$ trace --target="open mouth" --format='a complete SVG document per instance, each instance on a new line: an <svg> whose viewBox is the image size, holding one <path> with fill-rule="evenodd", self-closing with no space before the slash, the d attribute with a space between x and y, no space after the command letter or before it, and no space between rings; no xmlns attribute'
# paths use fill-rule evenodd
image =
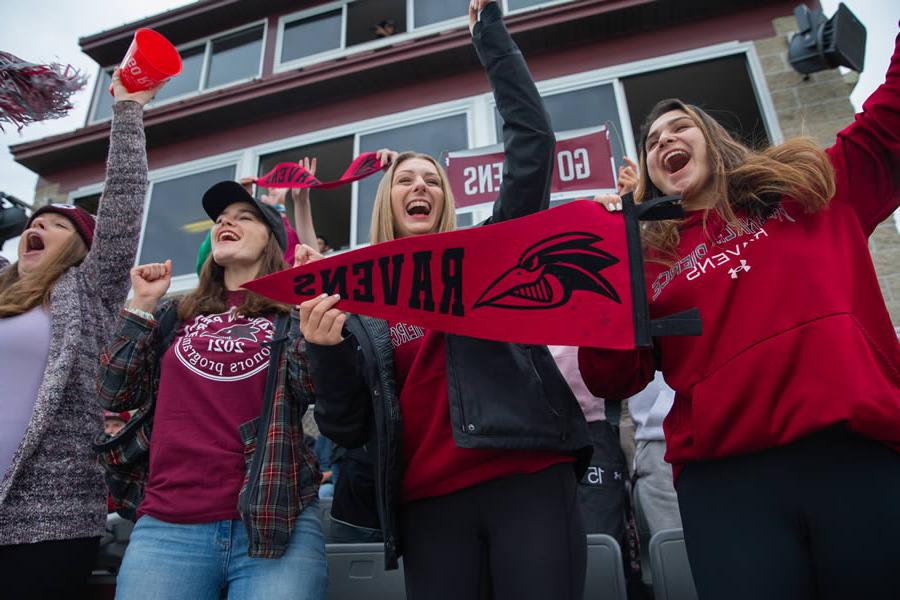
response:
<svg viewBox="0 0 900 600"><path fill-rule="evenodd" d="M663 165L665 169L669 174L673 174L679 171L686 166L690 159L690 155L686 152L682 150L674 150L666 155L663 159Z"/></svg>
<svg viewBox="0 0 900 600"><path fill-rule="evenodd" d="M429 216L432 210L432 206L430 202L420 199L409 202L406 206L406 211L408 216Z"/></svg>
<svg viewBox="0 0 900 600"><path fill-rule="evenodd" d="M236 242L240 240L240 238L234 231L227 230L220 233L217 238L217 242Z"/></svg>
<svg viewBox="0 0 900 600"><path fill-rule="evenodd" d="M45 245L42 239L39 234L35 233L29 233L26 239L26 252L36 251L40 251L45 249Z"/></svg>

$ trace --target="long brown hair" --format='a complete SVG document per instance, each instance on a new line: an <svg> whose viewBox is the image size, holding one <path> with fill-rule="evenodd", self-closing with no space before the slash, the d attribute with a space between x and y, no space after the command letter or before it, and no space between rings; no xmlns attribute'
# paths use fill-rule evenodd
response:
<svg viewBox="0 0 900 600"><path fill-rule="evenodd" d="M759 151L753 150L737 141L714 119L701 109L677 99L666 99L657 103L642 124L639 152L640 176L635 196L638 202L665 195L650 180L646 162L646 143L650 128L661 115L674 110L684 111L701 131L705 138L714 194L717 199L714 209L723 221L733 224L737 222L736 212L746 213L750 217L767 218L778 206L784 196L791 198L810 212L815 212L826 206L835 192L834 171L824 151L808 138L795 138ZM666 263L678 258L676 250L679 242L678 223L670 220L644 223L642 237L646 252L651 259Z"/></svg>
<svg viewBox="0 0 900 600"><path fill-rule="evenodd" d="M45 257L39 269L34 272L21 276L18 269L18 261L8 267L0 277L0 318L13 317L24 313L42 304L48 307L53 286L59 277L71 267L80 264L89 252L85 243L77 233L73 232L69 239L63 244L55 254Z"/></svg>
<svg viewBox="0 0 900 600"><path fill-rule="evenodd" d="M183 321L192 319L198 315L223 313L228 310L227 297L227 289L224 282L225 269L213 261L213 254L211 251L200 271L198 286L195 290L178 301L178 318ZM290 306L277 302L247 290L243 303L236 307L236 312L247 317L265 316L274 313L290 313ZM288 268L281 249L271 231L262 253L263 259L257 277L274 273Z"/></svg>
<svg viewBox="0 0 900 600"><path fill-rule="evenodd" d="M408 151L399 154L384 174L380 182L376 193L370 229L370 243L377 243L395 239L394 230L394 217L391 202L391 192L394 174L399 166L405 161L411 159L423 159L434 165L438 172L444 197L443 210L438 225L437 232L453 231L456 227L456 212L453 194L446 173L437 160L430 155Z"/></svg>

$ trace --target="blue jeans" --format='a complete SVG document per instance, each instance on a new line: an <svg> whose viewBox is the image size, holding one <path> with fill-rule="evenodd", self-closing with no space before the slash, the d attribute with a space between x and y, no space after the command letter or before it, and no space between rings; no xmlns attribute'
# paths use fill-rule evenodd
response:
<svg viewBox="0 0 900 600"><path fill-rule="evenodd" d="M314 501L299 515L284 555L277 559L252 558L248 556L248 538L245 526L239 519L199 524L175 524L163 522L148 515L142 516L135 526L117 580L116 599L166 600L183 598L189 600L219 600L222 590L226 589L230 600L258 599L277 600L283 599L324 600L327 596L327 563L318 506Z"/></svg>

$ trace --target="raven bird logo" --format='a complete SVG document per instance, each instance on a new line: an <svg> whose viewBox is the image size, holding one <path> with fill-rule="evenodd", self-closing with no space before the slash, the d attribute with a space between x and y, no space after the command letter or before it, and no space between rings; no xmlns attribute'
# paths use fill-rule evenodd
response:
<svg viewBox="0 0 900 600"><path fill-rule="evenodd" d="M549 309L565 304L575 290L598 293L621 305L619 295L607 279L601 275L601 271L618 263L619 259L596 246L604 239L595 234L582 232L557 234L531 246L521 255L518 264L501 275L482 293L473 307L489 306L513 309Z"/></svg>
<svg viewBox="0 0 900 600"><path fill-rule="evenodd" d="M222 337L234 340L246 340L254 342L258 341L256 334L262 330L257 326L252 324L236 324L221 329L215 332L207 331L201 334L201 337Z"/></svg>

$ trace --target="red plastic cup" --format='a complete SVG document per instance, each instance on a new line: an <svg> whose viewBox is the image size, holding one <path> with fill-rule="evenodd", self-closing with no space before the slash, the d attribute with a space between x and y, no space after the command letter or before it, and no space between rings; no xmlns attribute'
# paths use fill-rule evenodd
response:
<svg viewBox="0 0 900 600"><path fill-rule="evenodd" d="M174 45L161 34L151 29L141 28L136 31L132 42L119 67L120 79L124 87L131 93L152 88L179 74L182 69L182 60ZM110 93L114 90L111 84Z"/></svg>

